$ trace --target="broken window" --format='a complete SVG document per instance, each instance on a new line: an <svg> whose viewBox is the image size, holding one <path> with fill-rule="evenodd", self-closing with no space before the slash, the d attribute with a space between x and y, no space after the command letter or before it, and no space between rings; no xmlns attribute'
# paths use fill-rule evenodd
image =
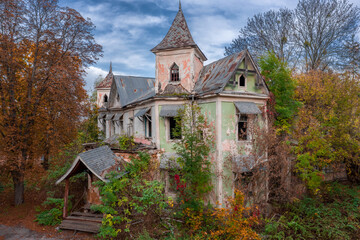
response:
<svg viewBox="0 0 360 240"><path fill-rule="evenodd" d="M244 76L245 75L241 75L239 78L239 86L241 87L245 87L245 80L246 80Z"/></svg>
<svg viewBox="0 0 360 240"><path fill-rule="evenodd" d="M180 80L179 77L179 68L176 64L175 62L171 68L171 81L174 82L178 82Z"/></svg>
<svg viewBox="0 0 360 240"><path fill-rule="evenodd" d="M170 117L168 118L169 124L169 139L172 140L177 139L181 139L181 127L179 123L179 122L176 117Z"/></svg>
<svg viewBox="0 0 360 240"><path fill-rule="evenodd" d="M129 118L129 122L127 128L127 134L128 136L132 136L133 134L134 118Z"/></svg>
<svg viewBox="0 0 360 240"><path fill-rule="evenodd" d="M247 131L248 125L248 119L247 115L239 115L238 126L238 140L248 140L248 135Z"/></svg>
<svg viewBox="0 0 360 240"><path fill-rule="evenodd" d="M152 137L152 123L151 114L151 110L149 110L144 116L145 133L145 137L150 138Z"/></svg>

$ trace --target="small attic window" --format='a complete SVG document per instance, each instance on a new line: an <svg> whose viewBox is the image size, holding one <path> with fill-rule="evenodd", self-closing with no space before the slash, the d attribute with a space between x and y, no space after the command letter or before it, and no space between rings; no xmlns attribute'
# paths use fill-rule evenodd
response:
<svg viewBox="0 0 360 240"><path fill-rule="evenodd" d="M104 97L104 101L105 103L108 102L108 97L105 93Z"/></svg>
<svg viewBox="0 0 360 240"><path fill-rule="evenodd" d="M179 68L176 63L174 63L171 68L171 81L174 82L178 82L180 80L179 77Z"/></svg>
<svg viewBox="0 0 360 240"><path fill-rule="evenodd" d="M239 78L239 86L241 87L245 87L245 79L244 75L241 75Z"/></svg>

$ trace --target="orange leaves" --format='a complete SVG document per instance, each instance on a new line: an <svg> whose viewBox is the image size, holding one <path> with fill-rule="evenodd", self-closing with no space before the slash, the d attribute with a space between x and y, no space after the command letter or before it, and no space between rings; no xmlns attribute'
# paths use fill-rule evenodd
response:
<svg viewBox="0 0 360 240"><path fill-rule="evenodd" d="M216 208L212 215L218 223L220 227L215 231L211 232L212 239L260 239L260 238L255 231L250 228L258 223L258 218L257 214L253 214L253 215L249 217L244 216L249 213L249 208L244 208L244 196L239 190L235 190L235 198L229 197L227 200L226 208Z"/></svg>

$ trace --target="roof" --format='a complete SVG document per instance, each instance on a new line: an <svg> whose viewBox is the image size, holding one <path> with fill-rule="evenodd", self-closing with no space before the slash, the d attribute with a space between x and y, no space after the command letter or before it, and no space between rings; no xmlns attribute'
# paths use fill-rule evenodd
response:
<svg viewBox="0 0 360 240"><path fill-rule="evenodd" d="M143 108L138 111L134 116L135 117L141 117L147 113L151 108L149 107L145 108Z"/></svg>
<svg viewBox="0 0 360 240"><path fill-rule="evenodd" d="M168 32L162 41L150 51L154 52L154 53L161 50L176 49L174 48L192 47L196 48L200 51L206 61L206 58L197 45L194 41L190 32L188 26L181 8L181 6L179 6L179 10Z"/></svg>
<svg viewBox="0 0 360 240"><path fill-rule="evenodd" d="M114 80L117 92L119 94L121 107L144 100L148 99L155 96L155 79L153 78L140 77L130 76L125 76L115 75Z"/></svg>
<svg viewBox="0 0 360 240"><path fill-rule="evenodd" d="M100 180L105 181L104 176L104 171L110 168L116 164L117 157L111 150L108 146L102 146L79 154L68 171L58 180L57 180L56 184L58 184L65 179L70 177L87 169L99 178Z"/></svg>
<svg viewBox="0 0 360 240"><path fill-rule="evenodd" d="M246 172L250 172L256 167L262 164L263 163L267 162L267 160L264 155L259 157L258 158L253 155L235 155L233 156L232 157L233 169L237 170L237 171L245 173ZM262 169L265 170L265 168Z"/></svg>
<svg viewBox="0 0 360 240"><path fill-rule="evenodd" d="M261 112L254 102L234 102L234 104L238 110L239 110L240 114L260 114Z"/></svg>
<svg viewBox="0 0 360 240"><path fill-rule="evenodd" d="M111 85L113 81L114 76L112 72L109 72L107 76L96 86L96 89L107 88L111 88Z"/></svg>
<svg viewBox="0 0 360 240"><path fill-rule="evenodd" d="M200 73L199 79L197 81L194 88L195 92L200 94L209 93L220 93L236 70L241 62L245 56L246 50L241 51L243 52L236 53L221 59L205 66L203 68Z"/></svg>
<svg viewBox="0 0 360 240"><path fill-rule="evenodd" d="M161 117L174 117L178 115L178 111L184 106L182 105L163 105L161 108L159 115Z"/></svg>

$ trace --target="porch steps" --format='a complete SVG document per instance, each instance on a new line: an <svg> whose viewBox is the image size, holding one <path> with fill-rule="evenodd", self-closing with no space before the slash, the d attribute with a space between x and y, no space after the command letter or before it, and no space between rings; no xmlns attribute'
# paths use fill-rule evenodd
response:
<svg viewBox="0 0 360 240"><path fill-rule="evenodd" d="M59 228L65 230L72 230L85 232L94 233L98 233L102 222L103 215L101 214L86 213L78 212L72 212L71 215L65 218L60 225Z"/></svg>

